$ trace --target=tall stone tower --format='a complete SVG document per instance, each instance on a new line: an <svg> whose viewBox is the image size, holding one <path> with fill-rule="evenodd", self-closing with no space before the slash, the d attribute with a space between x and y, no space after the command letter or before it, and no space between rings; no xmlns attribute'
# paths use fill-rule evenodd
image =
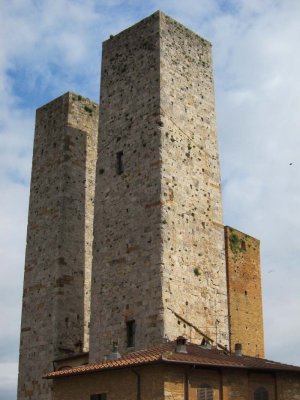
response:
<svg viewBox="0 0 300 400"><path fill-rule="evenodd" d="M111 351L112 342L118 341L120 352L144 348L184 334L192 341L198 342L207 337L224 345L228 344L227 294L219 162L216 129L211 49L210 43L159 11L103 43L100 120L96 177L91 324L90 361L98 360Z"/></svg>
<svg viewBox="0 0 300 400"><path fill-rule="evenodd" d="M52 398L49 381L43 380L42 376L53 368L53 360L58 357L80 353L89 349L90 290L91 278L92 240L94 201L95 171L97 147L98 105L72 93L68 93L37 110L30 197L25 268L19 368L18 400L47 400Z"/></svg>

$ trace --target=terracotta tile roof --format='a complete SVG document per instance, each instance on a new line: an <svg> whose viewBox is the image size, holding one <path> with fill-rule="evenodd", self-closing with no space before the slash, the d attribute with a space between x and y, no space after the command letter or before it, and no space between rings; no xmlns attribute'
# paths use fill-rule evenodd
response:
<svg viewBox="0 0 300 400"><path fill-rule="evenodd" d="M44 377L48 379L74 375L90 373L104 370L125 368L154 363L169 363L186 364L214 368L221 368L219 367L277 371L291 371L300 373L300 367L294 366L259 358L246 356L238 356L233 353L226 352L222 350L204 348L195 344L187 343L187 353L180 353L176 352L176 342L172 342L144 350L129 353L124 355L119 360L109 360L58 371L51 372Z"/></svg>

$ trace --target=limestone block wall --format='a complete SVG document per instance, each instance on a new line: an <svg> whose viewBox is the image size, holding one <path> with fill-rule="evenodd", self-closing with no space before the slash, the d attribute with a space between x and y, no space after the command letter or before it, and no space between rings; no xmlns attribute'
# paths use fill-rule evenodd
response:
<svg viewBox="0 0 300 400"><path fill-rule="evenodd" d="M211 51L209 43L162 13L158 12L103 43L101 98L95 208L90 361L98 360L111 351L113 341L118 341L121 354L131 349L126 346L126 321L135 320L135 349L145 348L184 333L190 340L201 341L199 329L215 341L227 344L228 332L225 263L219 164L215 122Z"/></svg>
<svg viewBox="0 0 300 400"><path fill-rule="evenodd" d="M159 14L157 13L103 43L99 130L98 159L96 174L95 216L94 233L92 299L90 361L98 360L111 351L113 341L119 341L119 350L122 354L128 350L126 334L126 322L135 320L135 348L145 348L162 340L163 336L163 325L161 271L161 210L160 201L161 185L159 83Z"/></svg>
<svg viewBox="0 0 300 400"><path fill-rule="evenodd" d="M183 333L189 340L199 342L202 337L194 326L214 340L224 345L228 344L228 329L226 271L225 263L220 172L216 125L211 44L171 18L161 14L160 23L160 65L161 89L160 106L162 125L161 131L162 183L161 197L162 211L162 233L163 249L162 260L164 315L166 336L172 340ZM183 321L173 312L183 317Z"/></svg>
<svg viewBox="0 0 300 400"><path fill-rule="evenodd" d="M89 298L91 271L92 228L94 201L94 188L98 116L98 106L90 101L72 93L67 93L37 110L33 156L25 265L19 368L18 399L47 400L53 398L49 381L42 380L42 375L52 369L52 361L57 358L85 350L89 347L88 329L89 321Z"/></svg>
<svg viewBox="0 0 300 400"><path fill-rule="evenodd" d="M80 244L84 247L84 284L83 288L84 292L83 298L84 320L84 324L83 351L88 352L89 350L91 294L92 265L93 233L94 218L95 186L95 182L97 155L98 130L99 120L99 109L98 104L92 102L88 99L76 94L71 94L69 105L68 120L68 126L69 130L74 129L74 131L81 130L85 136L85 153L81 146L81 161L85 163L85 175L82 182L84 185L84 231L82 234L85 242ZM72 167L72 172L76 180L77 171ZM77 188L74 187L74 192L77 192ZM77 196L72 195L72 199Z"/></svg>
<svg viewBox="0 0 300 400"><path fill-rule="evenodd" d="M230 335L230 347L233 352L235 343L242 343L242 354L253 356L264 357L264 339L263 322L262 299L261 277L260 264L260 241L231 227L225 227L226 256L227 268L228 300Z"/></svg>

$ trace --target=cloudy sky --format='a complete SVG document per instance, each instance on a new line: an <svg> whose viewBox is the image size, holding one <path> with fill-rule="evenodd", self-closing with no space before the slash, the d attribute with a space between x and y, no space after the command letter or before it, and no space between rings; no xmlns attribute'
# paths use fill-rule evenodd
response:
<svg viewBox="0 0 300 400"><path fill-rule="evenodd" d="M213 43L218 126L221 158L225 223L261 239L261 245L266 351L267 358L300 365L300 266L300 161L299 157L300 147L300 4L299 0L139 0L0 0L0 192L0 257L1 261L0 280L0 399L7 400L15 399L25 242L35 109L70 89L98 102L101 42L116 33L159 9L183 23Z"/></svg>

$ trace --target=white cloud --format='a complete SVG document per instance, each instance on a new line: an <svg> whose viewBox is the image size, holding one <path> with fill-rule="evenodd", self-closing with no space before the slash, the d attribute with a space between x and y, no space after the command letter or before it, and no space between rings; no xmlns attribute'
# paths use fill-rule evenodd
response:
<svg viewBox="0 0 300 400"><path fill-rule="evenodd" d="M5 397L6 400L12 399L15 397L12 397L14 385L15 385L15 381L14 376L17 374L18 370L18 364L16 363L12 363L9 362L5 363L0 363L0 393L6 393L9 395L9 399Z"/></svg>
<svg viewBox="0 0 300 400"><path fill-rule="evenodd" d="M296 51L300 37L300 28L298 22L300 11L299 2L277 2L276 8L269 2L267 9L264 2L255 4L255 22L249 23L253 10L246 7L253 2L245 2L238 24L230 24L228 29L232 38L226 54L221 60L217 55L218 84L217 89L223 175L225 179L224 191L225 219L227 223L237 225L237 227L261 239L265 316L266 348L269 357L299 364L300 352L295 350L297 338L290 338L290 332L299 330L299 323L295 317L299 312L300 295L295 282L299 281L300 242L299 237L300 224L297 214L300 196L300 166L298 161L300 120L297 110L300 100L300 83L299 79L300 59ZM222 35L216 28L215 33L218 46L215 54L222 45ZM222 64L225 68L224 74L231 80L224 83L222 75ZM231 28L236 25L236 36ZM247 26L243 31L239 25Z"/></svg>

